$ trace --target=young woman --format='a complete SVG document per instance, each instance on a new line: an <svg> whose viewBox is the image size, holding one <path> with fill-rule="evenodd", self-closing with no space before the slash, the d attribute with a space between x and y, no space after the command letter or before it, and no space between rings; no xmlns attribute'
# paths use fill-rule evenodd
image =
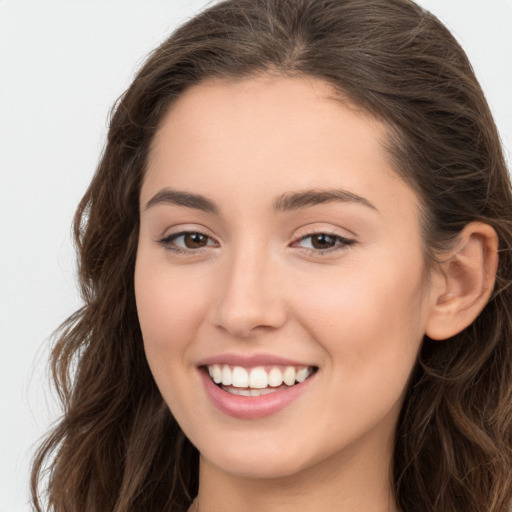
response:
<svg viewBox="0 0 512 512"><path fill-rule="evenodd" d="M244 511L507 512L512 500L512 295L512 204L511 187L495 125L464 52L440 22L409 0L230 0L216 4L185 24L153 52L115 109L103 158L75 217L84 307L64 323L51 361L66 413L36 455L32 481L35 509L42 510L38 489L47 459L51 459L46 506L52 511Z"/></svg>

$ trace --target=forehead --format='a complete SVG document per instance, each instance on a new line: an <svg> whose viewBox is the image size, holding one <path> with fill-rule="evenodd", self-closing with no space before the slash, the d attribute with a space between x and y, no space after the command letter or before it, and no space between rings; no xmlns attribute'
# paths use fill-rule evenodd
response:
<svg viewBox="0 0 512 512"><path fill-rule="evenodd" d="M387 126L355 106L352 102L336 93L326 81L309 77L264 76L236 81L211 80L190 87L169 108L153 140L141 200L145 200L160 187L189 189L209 195L217 191L236 190L240 202L247 206L253 202L271 202L273 197L290 190L332 187L345 189L368 198L373 204L400 201L401 193L414 207L415 195L392 168L385 147L387 136Z"/></svg>
<svg viewBox="0 0 512 512"><path fill-rule="evenodd" d="M252 78L234 81L222 80L208 80L190 87L175 101L171 104L153 140L150 157L155 158L155 147L169 144L171 134L176 141L215 146L221 149L226 142L237 143L240 149L258 142L265 143L264 149L269 150L278 145L282 148L282 154L291 147L296 154L299 149L297 142L307 141L309 146L318 137L328 140L339 135L339 130L357 131L351 139L357 139L360 145L369 142L378 142L386 139L387 127L362 110L347 98L340 95L325 81L311 77L293 77L269 75L259 75Z"/></svg>

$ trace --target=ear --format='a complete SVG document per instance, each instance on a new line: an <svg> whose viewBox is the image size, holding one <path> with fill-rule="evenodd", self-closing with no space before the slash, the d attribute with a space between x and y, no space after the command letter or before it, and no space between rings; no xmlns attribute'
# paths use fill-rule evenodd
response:
<svg viewBox="0 0 512 512"><path fill-rule="evenodd" d="M433 294L425 329L425 334L432 339L441 340L454 336L472 323L484 308L493 290L498 263L498 236L492 227L482 222L472 222L464 228L454 249L450 251L433 277Z"/></svg>

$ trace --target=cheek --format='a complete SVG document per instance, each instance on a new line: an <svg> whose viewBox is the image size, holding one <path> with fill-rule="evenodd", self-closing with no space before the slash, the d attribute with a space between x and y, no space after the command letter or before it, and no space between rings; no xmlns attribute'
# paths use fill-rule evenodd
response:
<svg viewBox="0 0 512 512"><path fill-rule="evenodd" d="M139 251L135 271L135 292L138 316L147 360L156 383L166 403L177 418L189 418L193 420L198 413L187 398L194 392L193 387L197 385L197 381L194 377L195 367L192 363L191 349L195 331L199 324L198 319L201 315L201 305L198 299L197 286L192 286L170 267L166 261L160 262L155 258L146 255L143 251Z"/></svg>
<svg viewBox="0 0 512 512"><path fill-rule="evenodd" d="M415 363L422 338L422 317L421 282L407 282L387 273L378 283L374 276L353 275L343 279L343 286L332 285L321 293L313 293L303 300L303 325L328 356L323 370L325 386L321 407L312 412L325 437L334 440L354 441L358 433L371 431L374 426L387 422L391 432L398 416L406 386Z"/></svg>
<svg viewBox="0 0 512 512"><path fill-rule="evenodd" d="M197 286L188 282L186 276L182 276L171 268L167 262L153 257L142 249L138 253L135 271L135 292L138 316L143 337L146 356L157 382L162 379L172 379L175 374L180 371L187 357L187 352L190 342L199 324L199 319L201 315L201 304L198 299ZM170 373L171 367L176 371Z"/></svg>
<svg viewBox="0 0 512 512"><path fill-rule="evenodd" d="M422 285L420 272L416 269L409 271L406 267L402 271L388 267L374 273L355 269L330 276L329 282L312 278L309 283L303 283L301 296L295 307L302 309L302 317L310 326L336 333L343 339L350 331L368 335L372 332L379 332L384 336L401 333L416 333L422 329ZM369 342L378 340L369 339L365 336L361 340L365 339Z"/></svg>
<svg viewBox="0 0 512 512"><path fill-rule="evenodd" d="M368 272L366 265L360 273L355 268L340 277L339 282L332 280L329 286L320 288L318 283L309 283L311 293L303 295L300 306L303 324L329 356L330 365L337 385L343 384L344 389L369 389L385 382L389 383L392 393L401 392L414 365L424 332L425 314L421 264L397 265L380 266L379 271Z"/></svg>

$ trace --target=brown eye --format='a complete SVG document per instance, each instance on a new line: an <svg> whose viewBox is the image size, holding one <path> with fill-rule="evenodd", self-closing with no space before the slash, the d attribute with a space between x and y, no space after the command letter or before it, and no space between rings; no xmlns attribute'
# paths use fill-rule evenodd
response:
<svg viewBox="0 0 512 512"><path fill-rule="evenodd" d="M355 240L348 239L339 235L327 233L313 233L303 237L292 245L300 247L311 254L321 255L324 254L328 254L335 251L341 251L354 244Z"/></svg>
<svg viewBox="0 0 512 512"><path fill-rule="evenodd" d="M159 241L159 243L167 249L177 253L183 253L190 252L188 253L198 252L203 249L217 246L217 243L209 236L200 232L190 231L185 231L183 232L175 233Z"/></svg>
<svg viewBox="0 0 512 512"><path fill-rule="evenodd" d="M200 233L195 232L191 232L183 235L183 241L186 248L190 249L194 249L201 248L206 246L208 242L208 237Z"/></svg>
<svg viewBox="0 0 512 512"><path fill-rule="evenodd" d="M321 234L316 234L311 236L311 244L313 248L321 250L324 249L328 249L336 245L337 238L327 234L323 233Z"/></svg>

